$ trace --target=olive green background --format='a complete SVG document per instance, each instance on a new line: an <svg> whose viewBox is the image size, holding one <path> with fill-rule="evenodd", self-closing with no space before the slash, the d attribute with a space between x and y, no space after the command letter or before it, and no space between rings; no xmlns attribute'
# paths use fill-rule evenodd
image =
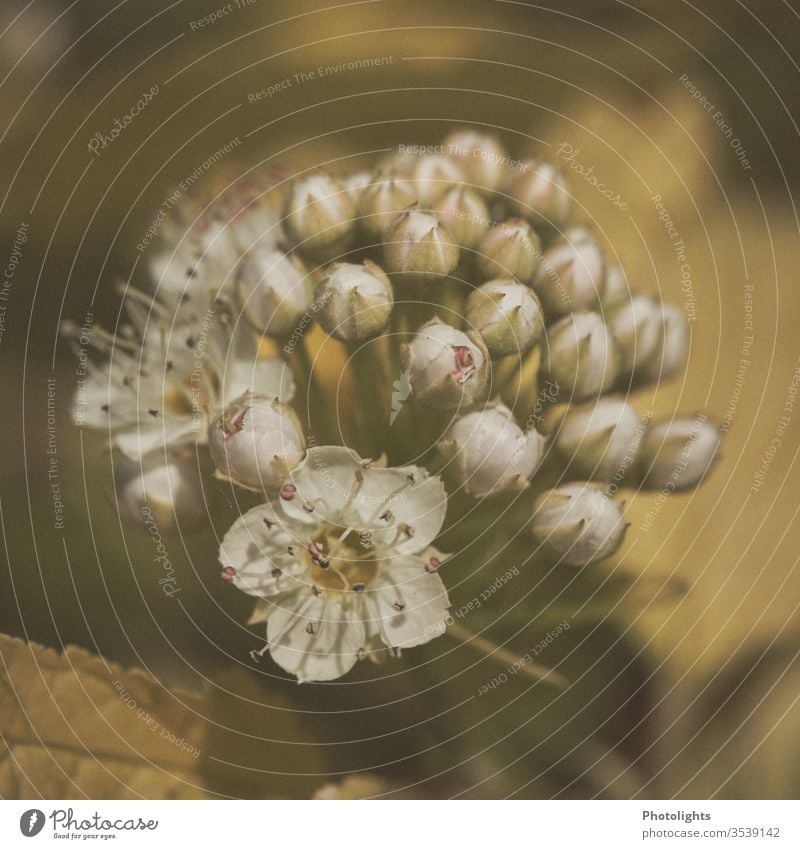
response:
<svg viewBox="0 0 800 849"><path fill-rule="evenodd" d="M5 433L0 443L3 530L9 566L0 589L0 631L59 648L71 642L125 665L143 665L167 686L231 696L209 727L205 751L226 757L202 759L200 784L210 795L309 795L331 775L371 769L423 795L795 797L800 787L796 742L800 730L798 642L798 407L783 409L800 359L799 243L796 209L800 20L791 2L493 2L378 0L337 5L259 0L197 30L189 25L221 6L202 2L37 2L41 18L3 50L0 94L3 269L20 222L30 223L30 236L10 292L0 356ZM401 143L433 143L462 122L494 129L515 157L568 144L579 150L577 160L626 201L621 211L576 173L570 175L581 221L591 221L636 286L682 304L681 267L652 197L659 194L684 242L696 314L686 375L636 396L637 409L661 416L704 409L719 423L736 402L721 461L702 489L668 498L649 530L641 528L656 493L640 493L628 500L629 537L622 555L569 587L587 607L544 658L577 682L566 695L516 680L488 696L470 698L499 668L444 640L413 652L381 676L363 667L337 685L297 687L268 662L254 668L246 654L258 641L241 626L250 604L219 585L214 534L223 534L239 508L221 499L213 533L167 541L181 584L180 604L162 595L148 537L121 527L105 500L112 465L102 435L75 430L67 414L76 366L57 329L65 317L82 322L96 286L95 320L113 328L118 318L117 280L142 277L136 247L163 198L217 149L238 136L243 143L211 170L203 185L220 188L252 169L300 169L324 162L338 169ZM561 578L541 572L503 589L493 600L494 636L524 653L563 618ZM47 378L55 377L57 462L65 509L65 529L55 529L48 476ZM86 145L157 83L159 95L97 158ZM295 73L380 55L392 63L296 83ZM452 595L458 607L508 567L491 563ZM753 354L737 386L750 284L753 310ZM789 417L759 491L750 489L784 415ZM718 112L747 153L747 171L713 116ZM288 78L293 85L254 104L246 96ZM714 107L706 112L680 80L684 74ZM116 785L101 792L131 795Z"/></svg>

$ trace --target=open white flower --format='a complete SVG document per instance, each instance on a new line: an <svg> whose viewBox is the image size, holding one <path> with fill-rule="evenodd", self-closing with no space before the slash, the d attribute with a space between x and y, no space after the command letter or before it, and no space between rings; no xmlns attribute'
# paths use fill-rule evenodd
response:
<svg viewBox="0 0 800 849"><path fill-rule="evenodd" d="M447 591L437 572L444 556L430 546L442 527L446 510L446 494L441 480L418 467L379 468L344 447L314 447L284 482L277 500L257 507L240 517L227 533L219 550L224 579L260 600L252 621L267 622L267 645L274 661L301 681L325 681L340 678L371 651L380 651L381 643L391 651L426 643L445 632L449 603Z"/></svg>
<svg viewBox="0 0 800 849"><path fill-rule="evenodd" d="M85 375L82 387L73 400L72 414L77 423L109 433L113 443L124 455L136 459L153 450L205 442L209 415L248 389L287 402L295 392L291 371L281 358L259 358L259 337L243 322L237 323L223 304L207 302L207 308L189 302L176 310L130 287L125 290L127 315L130 320L115 336L96 326L89 333L89 344L100 352L103 359L96 361L77 350L85 363ZM76 346L80 330L67 324L63 330Z"/></svg>

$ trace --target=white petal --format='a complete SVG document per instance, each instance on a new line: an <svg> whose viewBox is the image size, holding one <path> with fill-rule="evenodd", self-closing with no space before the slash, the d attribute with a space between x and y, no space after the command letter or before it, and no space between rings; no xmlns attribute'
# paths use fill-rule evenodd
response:
<svg viewBox="0 0 800 849"><path fill-rule="evenodd" d="M285 605L275 608L268 621L267 636L272 657L283 669L297 676L300 682L333 680L347 673L355 663L366 639L364 624L350 606L344 607L337 598L311 595L303 599L303 593L297 593L286 599Z"/></svg>
<svg viewBox="0 0 800 849"><path fill-rule="evenodd" d="M291 401L295 393L295 385L290 366L281 357L272 357L267 359L245 360L238 359L230 362L224 376L223 403L229 404L245 392L250 391L272 398L276 398L285 403Z"/></svg>
<svg viewBox="0 0 800 849"><path fill-rule="evenodd" d="M354 503L364 528L380 531L375 535L377 544L391 545L392 550L400 554L416 553L430 545L439 533L444 522L447 506L447 499L443 483L438 476L432 476L424 469L414 466L383 469L371 467L365 474L364 484Z"/></svg>
<svg viewBox="0 0 800 849"><path fill-rule="evenodd" d="M198 435L203 433L203 428L197 429L193 416L166 416L160 419L147 420L143 418L133 428L114 435L114 443L128 458L137 459L158 448L166 447L177 447L195 442Z"/></svg>
<svg viewBox="0 0 800 849"><path fill-rule="evenodd" d="M385 643L390 646L404 648L423 644L445 633L450 603L446 589L439 575L425 571L423 559L403 558L388 565L369 588L366 599L373 626L375 620ZM402 611L396 608L402 605Z"/></svg>
<svg viewBox="0 0 800 849"><path fill-rule="evenodd" d="M220 547L219 560L223 567L232 567L237 571L232 581L237 588L248 594L264 598L273 598L281 594L304 587L302 580L306 567L288 550L304 544L293 527L268 503L256 507L237 519L226 534Z"/></svg>
<svg viewBox="0 0 800 849"><path fill-rule="evenodd" d="M317 446L309 449L303 462L287 476L287 481L298 488L292 499L281 501L285 514L306 524L317 524L326 521L336 525L342 523L342 515L357 489L364 470L365 461L353 450L338 446ZM315 507L313 513L309 512L311 506Z"/></svg>

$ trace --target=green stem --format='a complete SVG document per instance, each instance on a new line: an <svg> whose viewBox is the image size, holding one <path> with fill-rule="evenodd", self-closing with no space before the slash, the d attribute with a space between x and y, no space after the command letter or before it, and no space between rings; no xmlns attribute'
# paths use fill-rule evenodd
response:
<svg viewBox="0 0 800 849"><path fill-rule="evenodd" d="M454 639L459 640L505 669L517 666L520 657L489 639L474 633L465 627L457 623L448 624L447 633ZM567 688L569 682L564 676L552 669L541 664L532 662L519 665L518 673L537 681L542 681L563 690Z"/></svg>

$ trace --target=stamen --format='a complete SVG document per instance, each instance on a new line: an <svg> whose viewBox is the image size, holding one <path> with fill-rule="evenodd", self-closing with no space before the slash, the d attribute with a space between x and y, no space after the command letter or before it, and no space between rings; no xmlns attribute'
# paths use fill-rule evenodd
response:
<svg viewBox="0 0 800 849"><path fill-rule="evenodd" d="M429 573L434 573L438 571L441 565L441 560L436 557L431 557L425 565L425 571Z"/></svg>
<svg viewBox="0 0 800 849"><path fill-rule="evenodd" d="M232 583L234 579L237 574L237 570L231 566L227 566L222 569L222 579L224 583L228 584Z"/></svg>
<svg viewBox="0 0 800 849"><path fill-rule="evenodd" d="M398 601L399 602L394 602L392 606L394 610L398 612L402 612L405 608L405 604Z"/></svg>
<svg viewBox="0 0 800 849"><path fill-rule="evenodd" d="M258 663L263 656L269 649L269 642L260 649L256 650L250 650L249 654L251 658L254 662Z"/></svg>
<svg viewBox="0 0 800 849"><path fill-rule="evenodd" d="M319 631L321 623L319 622L309 622L305 627L305 632L309 635L316 635Z"/></svg>
<svg viewBox="0 0 800 849"><path fill-rule="evenodd" d="M297 488L294 484L286 483L281 487L280 492L280 498L286 501L290 501L294 500L297 492Z"/></svg>
<svg viewBox="0 0 800 849"><path fill-rule="evenodd" d="M345 504L342 509L345 510L352 506L364 484L364 473L360 469L355 471L354 476L355 480Z"/></svg>

